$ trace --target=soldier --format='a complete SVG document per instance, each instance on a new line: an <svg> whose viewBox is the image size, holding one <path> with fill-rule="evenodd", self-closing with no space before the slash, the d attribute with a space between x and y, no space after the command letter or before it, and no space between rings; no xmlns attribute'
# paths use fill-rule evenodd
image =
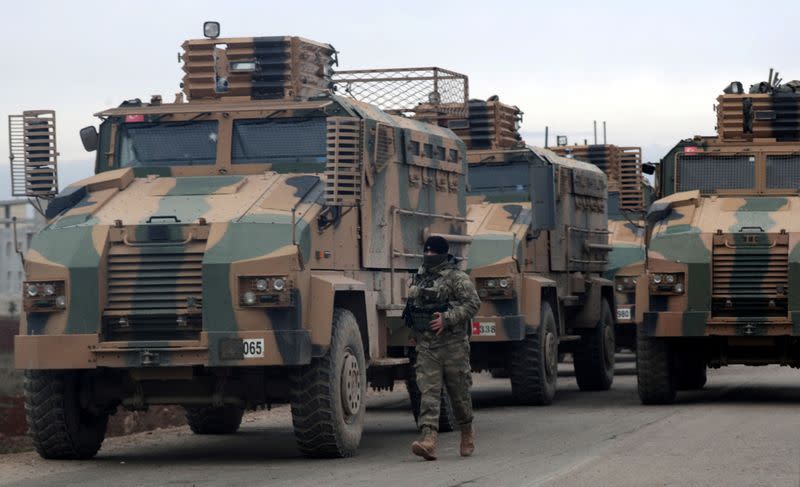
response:
<svg viewBox="0 0 800 487"><path fill-rule="evenodd" d="M422 432L421 439L412 443L412 453L428 460L435 460L442 388L446 386L456 419L461 429L460 455L469 457L474 451L473 413L469 388L472 384L470 365L470 346L469 342L472 318L480 306L480 300L473 284L467 275L458 269L454 257L448 254L449 246L444 237L432 236L425 241L423 264L414 278L410 289L406 312L407 324L413 328L416 347L416 376L421 395L419 422Z"/></svg>

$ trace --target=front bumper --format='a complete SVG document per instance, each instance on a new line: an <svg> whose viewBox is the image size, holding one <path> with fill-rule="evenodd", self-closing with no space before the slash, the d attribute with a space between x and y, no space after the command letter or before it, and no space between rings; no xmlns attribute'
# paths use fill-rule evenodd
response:
<svg viewBox="0 0 800 487"><path fill-rule="evenodd" d="M800 336L800 313L791 312L791 319L740 318L732 320L711 319L709 312L646 312L639 330L644 336L663 337L735 336Z"/></svg>
<svg viewBox="0 0 800 487"><path fill-rule="evenodd" d="M100 367L125 368L185 366L278 366L307 365L311 360L311 339L308 330L286 330L282 331L253 331L229 333L223 332L201 332L199 340L100 342L98 334L46 335L23 335L15 337L15 369L91 369ZM246 358L244 350L245 341L262 347L253 346Z"/></svg>

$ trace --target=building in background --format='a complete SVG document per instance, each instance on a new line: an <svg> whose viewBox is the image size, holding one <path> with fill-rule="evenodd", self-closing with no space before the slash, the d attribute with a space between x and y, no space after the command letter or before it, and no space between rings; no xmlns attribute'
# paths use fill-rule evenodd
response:
<svg viewBox="0 0 800 487"><path fill-rule="evenodd" d="M24 277L22 261L17 253L14 239L13 218L17 217L17 239L18 247L23 253L27 251L33 235L44 225L44 219L24 200L9 200L0 202L0 318L17 319L21 308L21 288Z"/></svg>

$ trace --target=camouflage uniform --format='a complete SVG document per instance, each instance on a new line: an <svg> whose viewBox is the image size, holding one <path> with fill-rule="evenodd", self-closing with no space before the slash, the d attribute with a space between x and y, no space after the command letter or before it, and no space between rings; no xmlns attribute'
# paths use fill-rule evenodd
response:
<svg viewBox="0 0 800 487"><path fill-rule="evenodd" d="M481 304L475 288L468 276L457 268L451 256L447 261L430 269L420 268L412 283L409 293L410 308L417 342L416 378L421 394L419 426L438 430L442 386L446 387L458 425L470 425L473 418L471 399L469 390L471 386L469 333L471 320ZM430 329L430 322L437 311L442 313L445 326L443 333L438 335Z"/></svg>

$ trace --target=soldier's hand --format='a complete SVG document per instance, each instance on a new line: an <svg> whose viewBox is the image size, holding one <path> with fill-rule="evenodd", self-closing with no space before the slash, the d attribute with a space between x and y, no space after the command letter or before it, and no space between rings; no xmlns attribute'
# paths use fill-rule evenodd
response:
<svg viewBox="0 0 800 487"><path fill-rule="evenodd" d="M444 330L444 321L443 316L441 312L435 312L433 316L435 316L433 320L429 322L431 328L437 335L441 335Z"/></svg>

